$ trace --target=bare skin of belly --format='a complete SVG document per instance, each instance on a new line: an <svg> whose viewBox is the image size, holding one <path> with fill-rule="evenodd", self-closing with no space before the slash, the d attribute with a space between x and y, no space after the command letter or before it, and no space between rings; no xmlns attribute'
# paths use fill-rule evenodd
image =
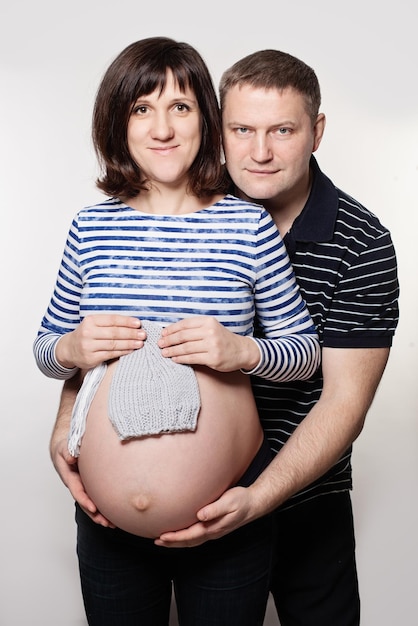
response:
<svg viewBox="0 0 418 626"><path fill-rule="evenodd" d="M218 497L242 476L256 454L263 440L263 434L251 389L249 377L239 372L219 373L207 368L195 369L201 397L201 407L196 431L143 437L120 441L108 417L107 405L110 385L116 363L111 363L90 407L77 465L86 491L104 516L121 529L140 536L154 538L164 532L188 527L196 521L197 510Z"/></svg>

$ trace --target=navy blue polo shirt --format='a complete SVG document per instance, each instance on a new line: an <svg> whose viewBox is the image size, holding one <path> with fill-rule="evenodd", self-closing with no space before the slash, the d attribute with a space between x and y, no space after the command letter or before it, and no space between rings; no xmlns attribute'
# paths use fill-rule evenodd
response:
<svg viewBox="0 0 418 626"><path fill-rule="evenodd" d="M395 252L389 231L380 222L377 217L349 195L340 190L321 171L316 160L312 155L311 164L313 179L310 195L303 210L294 222L284 239L301 291L317 328L322 346L334 348L370 348L391 346L399 315L398 306L399 287ZM262 424L273 451L277 453L319 398L322 388L322 374L320 369L311 380L286 383L272 383L253 376L253 387ZM333 468L320 479L289 500L283 508L325 493L352 489L351 447Z"/></svg>

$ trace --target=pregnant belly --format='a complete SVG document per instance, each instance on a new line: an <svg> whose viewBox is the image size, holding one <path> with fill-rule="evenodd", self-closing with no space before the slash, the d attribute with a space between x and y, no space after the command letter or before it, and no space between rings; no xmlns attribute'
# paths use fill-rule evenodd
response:
<svg viewBox="0 0 418 626"><path fill-rule="evenodd" d="M195 522L197 510L215 499L240 478L250 464L261 444L263 436L248 377L239 372L221 374L205 368L196 371L201 400L197 428L194 432L168 433L131 439L123 441L119 439L109 419L107 409L109 388L116 363L109 366L90 408L78 460L80 474L87 492L103 515L123 530L145 537L157 537L163 532L187 527Z"/></svg>

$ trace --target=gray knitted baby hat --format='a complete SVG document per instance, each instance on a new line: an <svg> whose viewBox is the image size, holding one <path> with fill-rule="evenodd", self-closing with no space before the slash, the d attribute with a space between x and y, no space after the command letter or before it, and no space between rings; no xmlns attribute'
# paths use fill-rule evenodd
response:
<svg viewBox="0 0 418 626"><path fill-rule="evenodd" d="M200 405L199 388L194 370L189 366L175 363L169 358L163 357L157 344L162 328L154 322L146 321L141 324L147 333L147 338L142 348L120 358L116 366L110 388L108 401L109 417L120 439L159 434L164 432L195 431Z"/></svg>

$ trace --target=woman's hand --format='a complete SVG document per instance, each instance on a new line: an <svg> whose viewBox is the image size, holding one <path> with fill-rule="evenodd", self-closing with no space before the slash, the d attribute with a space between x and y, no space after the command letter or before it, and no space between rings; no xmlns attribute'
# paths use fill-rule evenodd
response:
<svg viewBox="0 0 418 626"><path fill-rule="evenodd" d="M177 363L192 365L204 365L219 372L229 372L241 369L251 370L258 365L260 358L260 353L256 343L249 337L241 336L230 331L214 318L209 316L194 316L172 324L164 328L158 344L164 357L172 358Z"/></svg>
<svg viewBox="0 0 418 626"><path fill-rule="evenodd" d="M75 330L65 334L58 341L56 347L56 357L59 363L64 367L70 368L77 367L81 369L90 369L106 361L117 358L130 353L136 349L141 348L146 337L146 333L141 327L141 323L138 318L112 314L96 314L85 317Z"/></svg>

